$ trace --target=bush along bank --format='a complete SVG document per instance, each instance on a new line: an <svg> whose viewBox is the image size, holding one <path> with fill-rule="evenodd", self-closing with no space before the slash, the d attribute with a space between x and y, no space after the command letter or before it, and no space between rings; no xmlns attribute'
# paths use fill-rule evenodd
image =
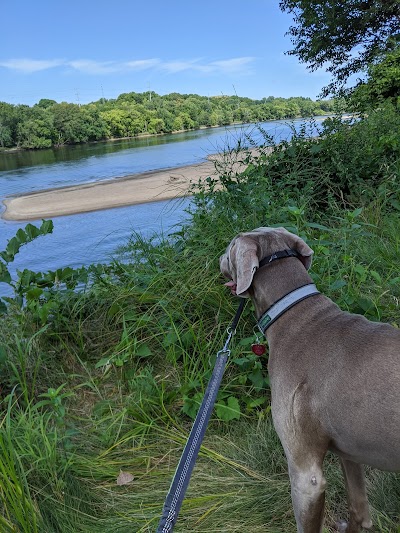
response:
<svg viewBox="0 0 400 533"><path fill-rule="evenodd" d="M400 324L398 263L400 252L399 144L400 118L397 110L389 106L354 123L333 119L323 123L317 139L307 135L315 125L308 124L288 142L271 148L272 140L264 133L264 146L258 151L230 151L217 179L196 186L189 222L168 237L145 240L135 235L121 252L122 260L77 271L65 269L54 273L35 273L25 269L14 283L5 273L19 247L40 245L40 235L52 230L49 222L34 231L29 225L1 255L3 281L13 284L14 297L4 302L0 327L1 410L0 523L4 531L53 532L154 531L181 450L211 372L213 359L220 348L237 304L222 285L217 260L235 233L260 226L281 225L301 235L316 252L311 274L320 289L344 309L396 325ZM255 339L253 311L248 303L233 342L231 357L218 398L216 407L177 527L203 532L228 531L295 531L285 457L271 425L267 368L268 354L257 358L250 349ZM399 523L400 479L396 475L370 471L369 488L374 522L381 531L395 531ZM330 517L343 515L346 506L340 470L333 456L326 463L328 481L327 512ZM247 162L247 170L237 175L228 163L238 157Z"/></svg>

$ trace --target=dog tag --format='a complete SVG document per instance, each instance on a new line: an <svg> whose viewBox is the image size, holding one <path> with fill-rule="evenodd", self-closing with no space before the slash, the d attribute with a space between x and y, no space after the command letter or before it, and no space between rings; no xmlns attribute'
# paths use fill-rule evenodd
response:
<svg viewBox="0 0 400 533"><path fill-rule="evenodd" d="M264 355L266 353L266 349L265 345L261 344L252 344L251 347L251 349L255 355L260 356Z"/></svg>

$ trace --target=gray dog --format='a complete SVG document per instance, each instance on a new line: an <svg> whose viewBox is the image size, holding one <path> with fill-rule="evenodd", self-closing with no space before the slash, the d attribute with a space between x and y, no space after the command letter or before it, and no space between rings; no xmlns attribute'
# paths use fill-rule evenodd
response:
<svg viewBox="0 0 400 533"><path fill-rule="evenodd" d="M363 463L387 471L400 471L400 331L389 325L369 321L361 316L343 312L327 297L319 293L307 272L311 264L312 250L301 238L282 228L260 228L236 236L220 259L221 273L230 280L227 284L237 296L251 298L255 307L259 327L266 336L270 347L269 372L272 395L272 413L274 424L286 454L291 484L292 498L298 533L318 533L322 531L325 488L326 484L322 468L324 457L329 449L339 456L344 474L348 496L350 519L345 529L346 533L355 533L372 526L368 507L363 468Z"/></svg>

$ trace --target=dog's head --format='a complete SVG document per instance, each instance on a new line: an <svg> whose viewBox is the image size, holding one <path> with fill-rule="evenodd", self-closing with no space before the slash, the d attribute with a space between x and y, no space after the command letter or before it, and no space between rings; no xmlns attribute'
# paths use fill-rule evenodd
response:
<svg viewBox="0 0 400 533"><path fill-rule="evenodd" d="M226 252L220 257L220 269L225 278L231 280L226 285L230 287L233 293L242 297L249 297L248 290L252 283L254 275L259 266L259 263L263 258L282 250L292 249L299 253L299 258L307 270L311 267L313 250L299 237L283 228L273 228L261 227L252 231L240 234L233 239L227 248Z"/></svg>

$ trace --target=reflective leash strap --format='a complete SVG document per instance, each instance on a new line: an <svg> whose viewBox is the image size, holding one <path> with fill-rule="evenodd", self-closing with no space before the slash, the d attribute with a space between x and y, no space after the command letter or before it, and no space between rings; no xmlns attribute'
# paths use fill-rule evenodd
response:
<svg viewBox="0 0 400 533"><path fill-rule="evenodd" d="M215 365L202 402L178 465L167 496L164 505L162 515L156 533L168 533L172 532L176 521L185 495L201 444L205 434L209 419L211 415L230 351L228 348L230 341L235 332L236 327L244 307L246 300L242 299L231 326L228 330L228 337L222 350L218 351Z"/></svg>

